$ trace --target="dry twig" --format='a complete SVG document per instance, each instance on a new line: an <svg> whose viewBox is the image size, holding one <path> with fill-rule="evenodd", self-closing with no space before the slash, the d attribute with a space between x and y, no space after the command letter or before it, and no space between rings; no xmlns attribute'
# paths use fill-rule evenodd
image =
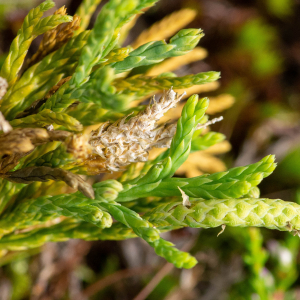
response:
<svg viewBox="0 0 300 300"><path fill-rule="evenodd" d="M78 175L72 173L72 172L57 168L53 168L42 166L38 167L32 166L34 167L29 167L12 172L0 175L1 177L6 179L12 182L29 184L33 182L38 181L44 182L50 180L59 181L63 181L71 187L80 191L86 196L90 198L94 199L94 191L91 185L85 181Z"/></svg>
<svg viewBox="0 0 300 300"><path fill-rule="evenodd" d="M6 134L0 136L0 154L6 154L8 155L26 153L33 150L35 147L44 143L55 141L63 141L72 134L66 131L47 131L46 129L38 128L22 128L11 131Z"/></svg>

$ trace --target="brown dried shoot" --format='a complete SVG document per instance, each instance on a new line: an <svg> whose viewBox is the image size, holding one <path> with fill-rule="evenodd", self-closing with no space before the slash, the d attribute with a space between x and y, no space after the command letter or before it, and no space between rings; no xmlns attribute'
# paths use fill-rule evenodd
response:
<svg viewBox="0 0 300 300"><path fill-rule="evenodd" d="M20 159L30 153L34 150L36 146L49 142L56 141L64 141L71 136L71 132L56 130L58 131L47 131L46 129L38 128L23 128L14 130L0 136L0 155L4 155L0 161L0 172L5 173L14 168L18 163Z"/></svg>
<svg viewBox="0 0 300 300"><path fill-rule="evenodd" d="M49 31L44 34L42 42L41 42L37 51L27 62L27 68L33 65L38 62L50 53L53 52L61 47L66 43L72 38L74 33L80 26L81 18L75 14L72 21L68 23L64 23ZM66 10L65 5L57 10L54 14L66 15Z"/></svg>
<svg viewBox="0 0 300 300"><path fill-rule="evenodd" d="M31 151L30 151L26 153L15 153L11 155L4 155L0 161L0 171L1 173L5 173L9 171L14 168L18 164L20 159L25 156L31 153Z"/></svg>
<svg viewBox="0 0 300 300"><path fill-rule="evenodd" d="M2 174L1 177L6 179L12 182L29 184L36 181L44 182L50 180L59 181L63 181L72 188L77 189L83 193L87 197L94 199L94 191L91 185L83 180L80 176L72 173L72 172L57 168L53 168L42 166L37 167L33 166L15 171L10 173Z"/></svg>
<svg viewBox="0 0 300 300"><path fill-rule="evenodd" d="M0 154L5 154L9 155L17 153L26 153L34 149L33 143L37 141L47 139L48 135L46 130L38 128L26 128L24 129L17 129L10 132L1 136L0 137Z"/></svg>
<svg viewBox="0 0 300 300"><path fill-rule="evenodd" d="M34 149L38 145L48 142L55 141L63 141L72 134L65 131L47 131L46 129L38 128L19 128L21 129L16 129L0 136L0 154L5 154L9 155L19 153L26 153Z"/></svg>

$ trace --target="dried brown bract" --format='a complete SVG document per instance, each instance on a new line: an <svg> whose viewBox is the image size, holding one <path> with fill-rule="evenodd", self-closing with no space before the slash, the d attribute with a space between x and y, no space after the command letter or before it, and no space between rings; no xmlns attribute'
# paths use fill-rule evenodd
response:
<svg viewBox="0 0 300 300"><path fill-rule="evenodd" d="M153 104L148 105L144 111L126 121L130 115L123 118L112 124L108 122L102 124L97 130L92 132L89 142L93 149L93 154L90 158L89 164L94 168L98 165L100 171L118 171L131 163L146 161L148 157L148 151L153 147L169 147L172 138L176 130L176 124L162 125L158 127L157 122L170 108L174 107L181 99L183 95L179 95L171 89L164 93L157 103L153 97Z"/></svg>
<svg viewBox="0 0 300 300"><path fill-rule="evenodd" d="M72 133L67 131L58 130L54 130L52 131L47 131L49 138L45 141L43 141L43 143L46 142L59 141L63 142L64 141L71 136L72 136Z"/></svg>
<svg viewBox="0 0 300 300"><path fill-rule="evenodd" d="M80 159L87 159L91 153L92 149L92 148L88 142L89 137L85 134L81 134L77 135L73 135L68 138L65 143L66 145L66 151L73 154L75 158Z"/></svg>
<svg viewBox="0 0 300 300"><path fill-rule="evenodd" d="M94 198L94 191L91 185L83 180L80 176L68 171L61 169L57 168L53 168L42 166L37 167L33 166L35 167L30 167L22 169L12 172L0 175L1 177L13 182L19 183L23 183L28 184L33 182L38 181L44 182L50 180L59 181L63 181L71 187L80 191L86 196L90 198Z"/></svg>

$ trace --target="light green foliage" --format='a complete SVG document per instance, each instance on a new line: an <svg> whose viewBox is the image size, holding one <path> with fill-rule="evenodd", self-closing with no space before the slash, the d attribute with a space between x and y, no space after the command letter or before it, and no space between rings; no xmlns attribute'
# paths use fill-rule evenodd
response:
<svg viewBox="0 0 300 300"><path fill-rule="evenodd" d="M14 184L5 180L1 179L0 186L0 214L1 214L5 207L7 203L8 203L12 196L19 192L19 190L24 186L21 184Z"/></svg>
<svg viewBox="0 0 300 300"><path fill-rule="evenodd" d="M2 67L1 72L1 76L7 79L10 84L14 83L15 80L18 73L21 68L30 45L33 39L37 36L45 32L54 28L60 24L66 22L72 21L72 17L68 16L55 15L51 16L41 19L43 13L55 5L52 0L47 0L39 5L37 8L31 10L27 16L26 16L23 24L19 31L17 36L12 43L9 53Z"/></svg>
<svg viewBox="0 0 300 300"><path fill-rule="evenodd" d="M89 81L82 85L81 87L71 94L71 99L77 99L83 103L95 103L104 108L114 110L122 111L127 108L128 105L133 98L131 96L123 94L117 94L116 89L113 85L113 81L115 77L114 70L108 67L103 67L105 68L100 68L93 72L91 76Z"/></svg>
<svg viewBox="0 0 300 300"><path fill-rule="evenodd" d="M57 225L41 229L37 229L17 235L11 234L4 236L0 241L0 249L18 250L22 250L30 248L35 248L41 246L47 242L56 242L65 241L71 239L96 240L123 240L123 239L136 237L132 230L120 223L115 223L109 228L104 228L104 229L97 227L90 223L82 222L72 219L64 221Z"/></svg>
<svg viewBox="0 0 300 300"><path fill-rule="evenodd" d="M105 51L107 53L108 49L107 49L113 37L115 29L117 28L120 22L132 9L136 6L137 2L133 0L124 2L119 0L113 0L104 6L96 21L93 29L90 34L86 45L83 49L76 69L70 83L70 87L74 85L76 87L80 86L85 79L90 73L94 65L96 65L104 55Z"/></svg>
<svg viewBox="0 0 300 300"><path fill-rule="evenodd" d="M89 32L84 32L71 40L61 48L45 57L42 61L29 68L10 90L6 94L0 109L9 120L15 117L17 113L22 111L35 101L44 97L51 87L58 83L60 79L61 79L72 74L76 66L83 46L85 45Z"/></svg>
<svg viewBox="0 0 300 300"><path fill-rule="evenodd" d="M152 211L143 216L158 227L172 226L179 227L187 226L197 228L201 227L206 228L221 226L222 224L230 226L247 227L251 226L282 230L283 231L299 230L300 226L299 215L299 205L295 203L291 203L276 199L277 200L258 198L245 198L241 199L212 199L208 201L201 199L194 199L190 207L186 207L181 203L173 202L159 206ZM287 224L291 224L290 228Z"/></svg>
<svg viewBox="0 0 300 300"><path fill-rule="evenodd" d="M48 31L56 27L62 23L69 22L73 21L71 16L64 16L57 14L59 15L53 15L44 18L39 21L36 26L34 32L35 35L40 35L47 31Z"/></svg>
<svg viewBox="0 0 300 300"><path fill-rule="evenodd" d="M203 117L209 102L207 98L204 98L198 101L198 96L191 96L182 110L182 115L178 121L176 133L173 139L167 156L164 160L162 164L158 163L152 166L145 175L142 175L135 179L125 184L125 188L124 193L120 196L119 201L125 201L127 200L120 200L126 198L127 193L128 194L140 193L140 196L146 192L148 192L158 186L164 178L171 177L179 167L187 158L189 154L191 146L191 141L196 127Z"/></svg>
<svg viewBox="0 0 300 300"><path fill-rule="evenodd" d="M80 32L84 30L88 27L90 20L98 5L101 1L102 0L83 0L79 7L78 8L75 14L79 16L81 18L81 22L80 27L81 27L78 31Z"/></svg>
<svg viewBox="0 0 300 300"><path fill-rule="evenodd" d="M27 156L20 160L20 167L28 166L30 162L38 158L43 156L43 155L56 149L60 144L59 142L52 142L54 143L50 143L38 146L34 151Z"/></svg>
<svg viewBox="0 0 300 300"><path fill-rule="evenodd" d="M197 96L191 96L188 100L182 111L181 117L179 119L177 123L177 129L169 150L169 157L164 161L165 169L163 173L160 177L161 178L171 177L175 172L183 163L187 158L189 154L191 147L191 143L193 135L197 125L201 122L209 103L209 99L204 98L199 101Z"/></svg>
<svg viewBox="0 0 300 300"><path fill-rule="evenodd" d="M97 18L94 28L88 38L86 46L83 49L79 59L78 64L70 82L66 83L61 91L50 98L45 105L45 108L51 108L52 110L61 111L68 107L73 102L70 98L71 93L87 81L93 67L97 64L101 63L101 59L105 57L116 45L117 41L117 30L120 25L124 25L129 20L131 16L138 12L142 9L152 5L156 2L154 1L143 1L127 0L129 1L112 0L104 6Z"/></svg>
<svg viewBox="0 0 300 300"><path fill-rule="evenodd" d="M79 103L76 107L72 108L68 111L68 115L71 116L76 119L81 121L81 123L85 126L92 125L111 120L112 121L116 121L125 115L121 113L114 112L110 110L102 108L101 106L95 103Z"/></svg>
<svg viewBox="0 0 300 300"><path fill-rule="evenodd" d="M19 31L17 36L12 43L10 51L2 67L1 71L1 75L8 80L8 82L12 81L17 74L22 65L23 62L32 40L35 34L35 28L39 22L44 12L54 6L54 2L50 0L47 0L34 9L32 9L26 17L22 26Z"/></svg>
<svg viewBox="0 0 300 300"><path fill-rule="evenodd" d="M224 225L236 227L258 226L297 233L300 228L300 205L279 200L259 198L258 184L273 172L275 165L273 155L268 156L256 163L222 172L190 178L173 177L178 168L185 162L191 152L202 151L224 140L225 135L214 132L204 132L198 124L204 124L208 118L205 114L210 100L193 95L186 101L177 125L156 127L150 132L159 131L159 138L167 137L170 147L154 159L146 162L141 170L135 162L123 168L121 176L116 180L104 180L93 185L94 193L68 192L57 181L68 181L43 172L60 169L59 174L70 174L91 175L88 168L98 163L102 166L108 152L107 140L99 142L102 132L97 132L94 147L84 126L105 122L117 122L112 127L102 127L102 131L116 130L117 136L110 132L114 147L120 146L129 147L124 141L129 136L134 134L134 126L139 126L141 132L149 120L155 123L162 115L153 108L168 110L164 106L173 107L178 95L169 93L170 99L148 106L133 107L132 102L154 92L171 88L185 88L214 81L219 78L219 72L209 72L177 77L170 72L149 78L142 73L136 76L128 75L130 71L138 67L156 64L167 58L184 55L195 48L203 34L201 29L183 29L173 36L168 43L164 41L155 41L144 44L134 50L130 46L123 48L118 44L119 33L122 27L144 9L155 4L156 0L111 0L103 6L91 31L85 30L100 0L84 0L76 13L82 18L81 27L69 41L21 74L20 70L31 41L40 34L72 19L68 16L54 15L41 19L43 12L53 6L53 1L47 0L29 13L11 46L10 51L1 71L1 76L8 79L9 88L1 103L1 111L13 127L13 131L1 136L3 144L11 142L10 134L30 149L2 156L0 167L5 169L12 162L12 167L3 173L0 184L0 250L19 250L38 247L49 241L56 242L76 238L87 240L119 240L138 237L146 241L156 253L180 268L192 268L197 260L189 254L178 250L173 244L161 238L159 233L183 227L208 228ZM248 264L253 270L253 288L259 290L259 273L265 262L263 254L257 266L250 259L262 253L260 236L254 230L255 236L250 236ZM190 199L191 205L183 202L179 187ZM133 137L140 141L143 148L150 137ZM15 174L19 174L16 182L23 182L22 177L28 185L10 182ZM42 128L43 137L36 134L35 128ZM110 157L111 162L123 154L116 153ZM287 286L292 280L292 276L281 287ZM150 119L154 113L159 115L155 120ZM81 178L79 179L92 190L90 185ZM17 118L18 114L26 111L21 118ZM89 137L89 143L80 138ZM133 125L128 120L138 120ZM68 81L59 82L69 76ZM125 129L130 123L133 127ZM56 181L46 182L49 178Z"/></svg>
<svg viewBox="0 0 300 300"><path fill-rule="evenodd" d="M205 175L187 179L183 178L174 178L159 180L153 183L149 181L144 182L144 178L153 172L152 179L158 177L162 168L154 166L144 177L138 181L134 180L131 182L124 185L124 191L121 192L118 198L118 202L130 201L136 197L157 196L180 196L179 186L189 197L200 197L206 199L215 199L213 198L223 199L228 197L233 198L239 198L249 193L250 189L260 183L262 179L270 174L275 169L274 156L268 156L259 162L245 167L237 167L225 172L215 173L211 175ZM136 184L141 182L141 185Z"/></svg>
<svg viewBox="0 0 300 300"><path fill-rule="evenodd" d="M167 58L184 55L193 49L198 43L200 39L204 35L200 29L183 29L170 39L170 43L168 44L164 41L150 42L137 48L137 49L131 52L123 61L112 64L112 66L116 71L118 73L129 71L136 67L149 65L161 62L162 61Z"/></svg>
<svg viewBox="0 0 300 300"><path fill-rule="evenodd" d="M108 213L102 211L97 205L98 201L114 200L118 194L118 190L122 189L122 185L117 183L104 182L104 184L99 184L95 186L95 192L98 197L95 200L85 197L79 192L67 195L61 195L50 197L46 196L22 201L11 211L4 214L0 221L1 227L0 234L3 235L13 231L17 228L23 228L29 225L36 225L55 218L59 216L74 217L91 223L101 228L110 227L112 223L112 219Z"/></svg>
<svg viewBox="0 0 300 300"><path fill-rule="evenodd" d="M76 131L80 131L82 130L82 126L80 122L76 119L68 115L68 114L57 112L52 111L48 109L43 109L40 113L36 114L20 119L16 119L11 122L12 125L16 127L44 127L45 125L54 124L63 126L68 129L71 130Z"/></svg>
<svg viewBox="0 0 300 300"><path fill-rule="evenodd" d="M197 136L192 139L191 148L191 152L200 151L204 150L222 141L226 138L223 134L215 132L209 132L201 136Z"/></svg>
<svg viewBox="0 0 300 300"><path fill-rule="evenodd" d="M284 239L279 240L271 239L268 243L264 243L263 231L252 227L240 233L242 243L246 250L243 258L249 272L246 277L240 285L247 289L246 286L251 286L250 290L248 292L242 291L242 298L251 299L257 294L261 299L270 300L278 293L284 295L284 298L289 299L295 299L289 296L287 292L297 278L298 274L297 267L297 259L300 243L299 239L288 233L286 233ZM259 192L254 190L249 191L258 198L259 196ZM294 203L294 205L299 205L299 197L295 197L298 204ZM292 227L288 226L287 230L291 230ZM293 232L297 235L297 230Z"/></svg>
<svg viewBox="0 0 300 300"><path fill-rule="evenodd" d="M74 164L74 158L72 154L67 152L67 150L64 144L61 144L53 150L50 150L43 154L44 155L41 154L37 157L33 159L29 162L23 165L25 166L22 167L41 166L46 166L56 168L62 168L67 169L71 168Z"/></svg>
<svg viewBox="0 0 300 300"><path fill-rule="evenodd" d="M160 238L161 239L149 244L154 248L156 253L161 256L165 258L168 261L172 263L178 268L184 268L189 269L195 266L197 262L197 260L188 253L180 251L179 250L175 248L173 244Z"/></svg>
<svg viewBox="0 0 300 300"><path fill-rule="evenodd" d="M115 82L115 85L119 91L123 94L130 95L134 95L138 99L147 95L154 91L164 90L168 89L172 87L175 89L182 89L190 87L196 85L200 85L214 81L219 79L219 72L206 72L193 75L188 75L181 77L169 77L165 76L157 77L145 77L147 76L136 75L125 80L119 80Z"/></svg>

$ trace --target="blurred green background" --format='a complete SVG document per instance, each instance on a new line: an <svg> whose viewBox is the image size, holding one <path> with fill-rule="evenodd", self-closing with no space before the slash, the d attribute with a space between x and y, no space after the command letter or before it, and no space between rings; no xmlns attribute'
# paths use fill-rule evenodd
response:
<svg viewBox="0 0 300 300"><path fill-rule="evenodd" d="M217 238L219 229L196 230L187 228L163 235L181 248L192 252L200 262L193 270L177 270L171 265L155 255L153 250L140 240L135 239L118 242L88 242L75 240L58 244L50 243L39 249L10 254L0 259L0 300L43 299L62 299L157 300L161 299L174 300L217 300L233 299L266 300L300 299L299 259L300 239L288 233L250 228L228 228ZM201 27L206 34L199 44L210 54L206 59L187 65L177 72L189 74L213 70L221 72L220 89L204 94L212 97L225 93L231 94L235 99L234 105L223 113L224 121L213 126L213 130L224 133L232 145L232 151L221 156L227 167L239 166L255 162L269 154L276 154L278 166L274 173L261 183L261 196L300 202L300 29L300 0L163 0L140 17L125 43L130 43L145 29L175 11L188 7L198 11L197 18L187 27ZM0 66L3 62L9 46L29 9L39 2L34 0L0 0ZM55 0L57 7L67 5L69 15L74 13L80 2L76 0ZM30 54L35 53L40 40L36 38L30 50Z"/></svg>

